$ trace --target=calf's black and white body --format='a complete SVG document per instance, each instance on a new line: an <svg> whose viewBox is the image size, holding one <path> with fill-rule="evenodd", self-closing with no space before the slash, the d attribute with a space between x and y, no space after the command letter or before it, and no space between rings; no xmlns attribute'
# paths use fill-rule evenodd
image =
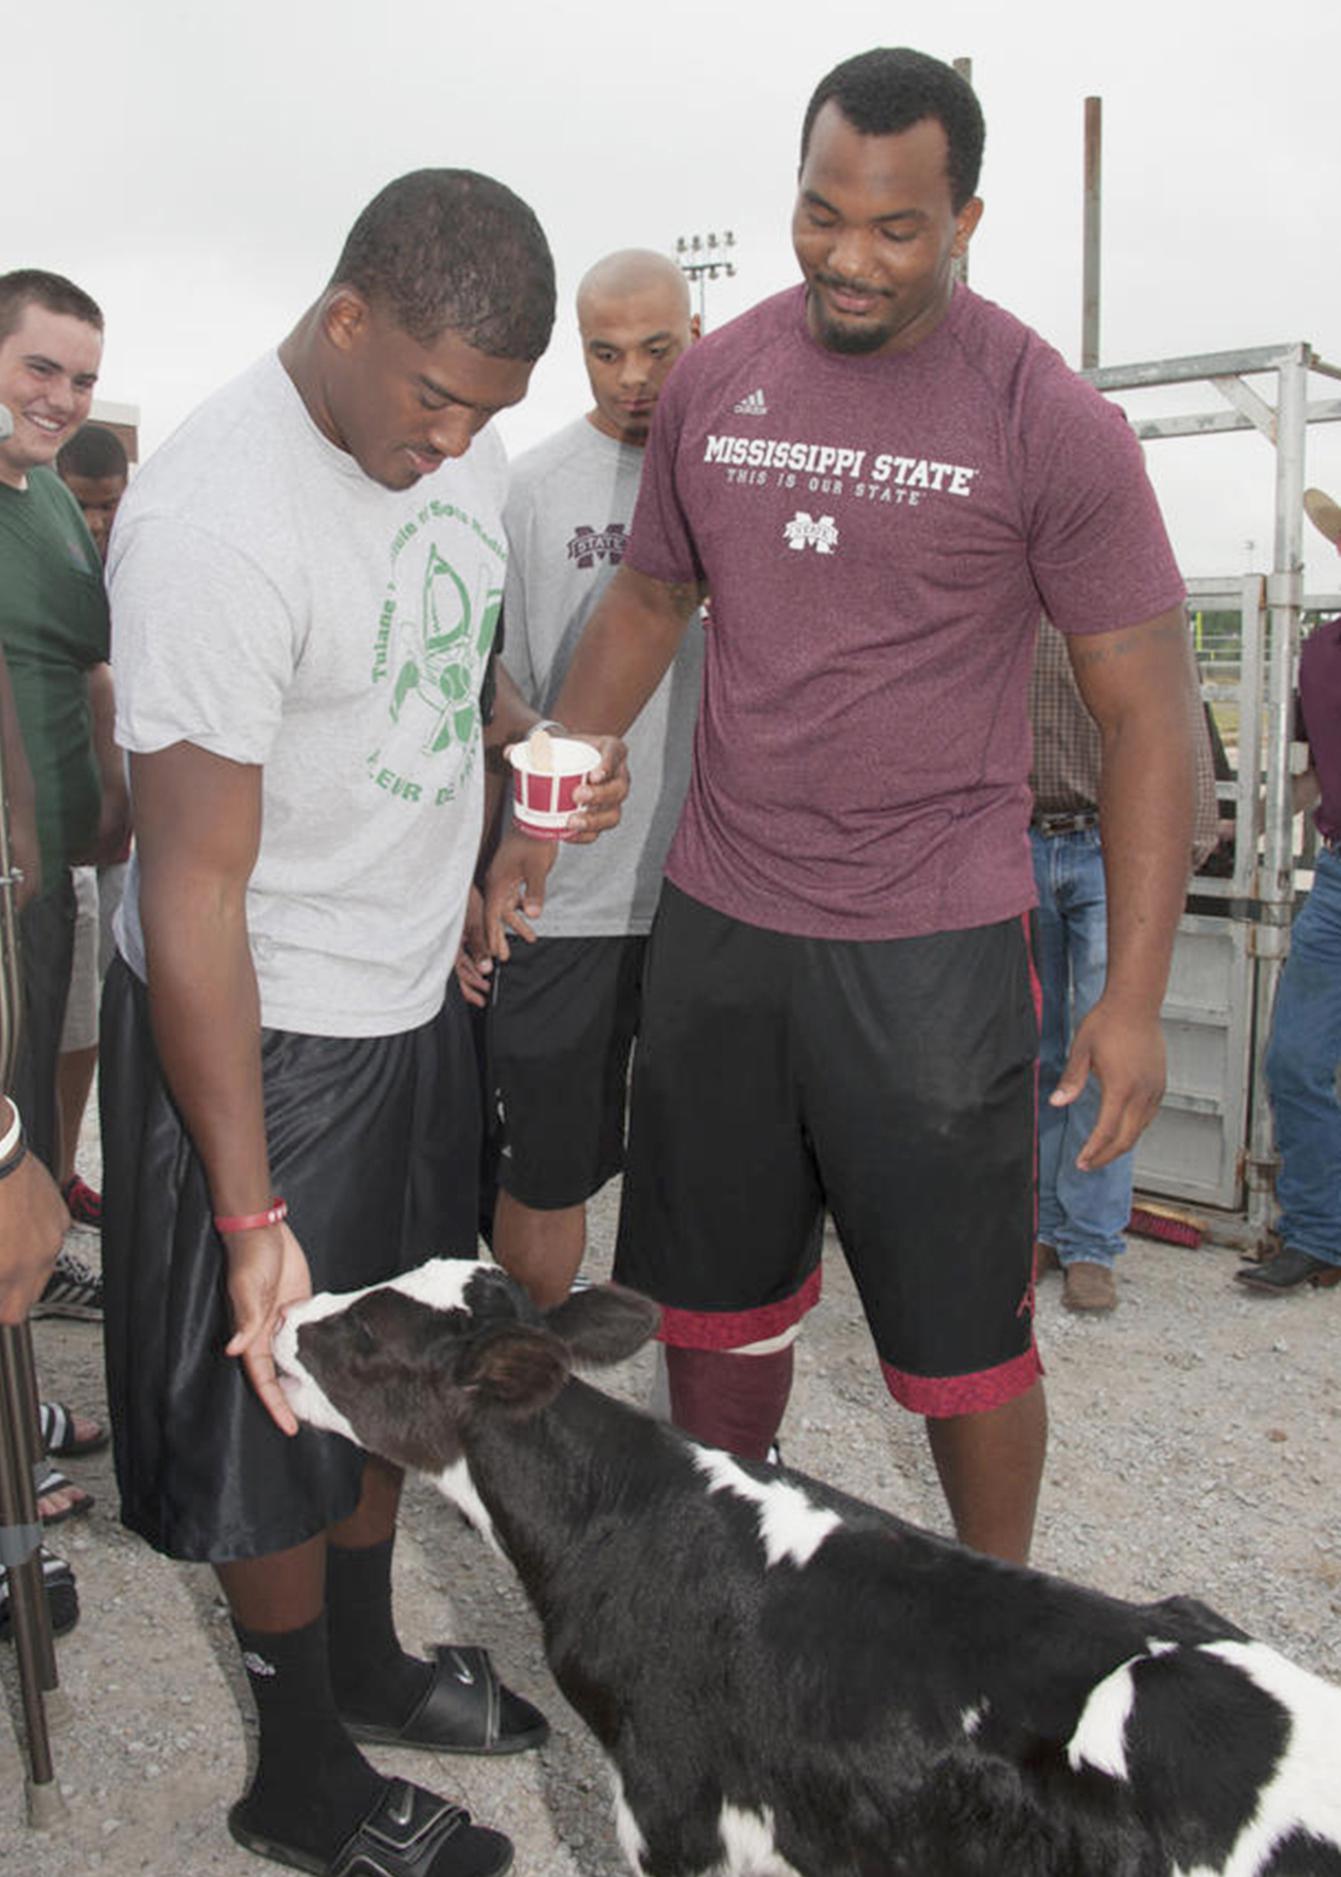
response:
<svg viewBox="0 0 1341 1877"><path fill-rule="evenodd" d="M285 1388L299 1417L428 1474L511 1559L541 1620L554 1677L613 1763L620 1841L638 1877L1307 1877L1341 1877L1341 1694L1190 1599L1135 1606L1033 1571L1000 1565L801 1476L735 1461L571 1378L572 1362L601 1366L629 1356L655 1329L655 1307L613 1287L583 1291L543 1317L494 1266L441 1260L370 1292L317 1298L290 1311L275 1346Z"/></svg>

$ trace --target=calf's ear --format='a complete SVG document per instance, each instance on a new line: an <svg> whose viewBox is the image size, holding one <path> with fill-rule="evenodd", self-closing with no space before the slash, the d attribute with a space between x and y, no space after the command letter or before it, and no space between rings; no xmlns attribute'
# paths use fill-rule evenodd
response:
<svg viewBox="0 0 1341 1877"><path fill-rule="evenodd" d="M639 1293L613 1284L580 1289L545 1314L546 1326L565 1343L575 1361L588 1367L606 1367L627 1359L646 1344L655 1333L660 1320L660 1307Z"/></svg>
<svg viewBox="0 0 1341 1877"><path fill-rule="evenodd" d="M460 1379L480 1400L491 1402L518 1419L540 1412L553 1401L569 1377L569 1363L563 1346L546 1330L518 1325L484 1336L464 1357Z"/></svg>

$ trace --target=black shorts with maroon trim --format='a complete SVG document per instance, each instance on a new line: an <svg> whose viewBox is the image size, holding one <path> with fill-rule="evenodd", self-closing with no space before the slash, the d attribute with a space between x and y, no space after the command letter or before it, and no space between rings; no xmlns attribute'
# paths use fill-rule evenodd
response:
<svg viewBox="0 0 1341 1877"><path fill-rule="evenodd" d="M158 1064L144 986L118 957L109 970L103 996L100 1064L104 1214L102 1234L108 1391L124 1523L170 1556L218 1563L287 1550L351 1515L358 1501L366 1455L349 1441L305 1426L291 1439L274 1424L237 1360L223 1354L232 1329L225 1285L225 1250L213 1224L208 1182ZM480 1122L478 1083L464 1002L453 978L438 1018L403 1035L347 1039L262 1029L261 1066L271 1176L308 1263L314 1290L342 1291L379 1283L436 1255L475 1256Z"/></svg>
<svg viewBox="0 0 1341 1877"><path fill-rule="evenodd" d="M513 943L509 960L497 968L487 1027L489 1072L498 1184L526 1207L548 1210L582 1204L623 1167L628 1065L641 1013L641 983L646 937L540 938L530 945Z"/></svg>
<svg viewBox="0 0 1341 1877"><path fill-rule="evenodd" d="M1041 1372L1033 1338L1032 1268L1038 996L1027 916L971 930L889 941L816 940L754 928L697 903L667 883L649 946L615 1277L664 1304L663 1339L686 1347L731 1349L776 1336L798 1322L818 1298L823 1214L830 1212L857 1284L891 1394L913 1410L938 1417L998 1407L1030 1387Z"/></svg>

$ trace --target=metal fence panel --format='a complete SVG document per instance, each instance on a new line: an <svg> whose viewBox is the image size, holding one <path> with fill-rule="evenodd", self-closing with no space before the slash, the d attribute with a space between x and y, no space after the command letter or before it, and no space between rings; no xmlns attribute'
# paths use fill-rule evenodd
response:
<svg viewBox="0 0 1341 1877"><path fill-rule="evenodd" d="M1139 1142L1135 1166L1136 1184L1141 1190L1196 1204L1236 1210L1243 1204L1242 1152L1247 1133L1252 1027L1254 963L1249 951L1249 926L1239 921L1213 916L1185 915L1178 930L1168 992L1162 1014L1168 1065L1166 1094L1159 1114Z"/></svg>

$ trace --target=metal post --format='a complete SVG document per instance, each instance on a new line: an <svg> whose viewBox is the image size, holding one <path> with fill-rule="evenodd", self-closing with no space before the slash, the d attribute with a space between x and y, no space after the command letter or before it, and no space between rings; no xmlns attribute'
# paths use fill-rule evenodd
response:
<svg viewBox="0 0 1341 1877"><path fill-rule="evenodd" d="M953 277L956 281L967 285L969 276L969 258L967 248L964 253L957 257L952 264ZM953 68L971 87L972 83L972 57L962 56L953 59Z"/></svg>
<svg viewBox="0 0 1341 1877"><path fill-rule="evenodd" d="M1303 491L1307 414L1308 347L1296 345L1282 358L1278 374L1275 520L1273 570L1267 593L1270 623L1269 699L1263 897L1289 908L1293 892L1293 816L1289 770L1289 751L1293 727L1293 701L1303 584Z"/></svg>
<svg viewBox="0 0 1341 1877"><path fill-rule="evenodd" d="M1257 893L1262 908L1255 936L1257 958L1253 1097L1248 1164L1248 1223L1261 1242L1271 1226L1277 1158L1264 1066L1267 1039L1281 970L1288 952L1294 897L1293 816L1290 759L1303 575L1302 506L1310 350L1298 343L1278 359L1276 413L1276 475L1273 568L1267 587L1269 638L1267 674L1263 851ZM1242 750L1240 760L1257 760L1258 752Z"/></svg>
<svg viewBox="0 0 1341 1877"><path fill-rule="evenodd" d="M17 1658L29 1768L26 1789L28 1822L35 1827L48 1827L64 1814L64 1804L55 1781L44 1696L57 1686L55 1655L40 1554L41 1531L33 1477L33 1460L36 1396L30 1332L26 1324L0 1326L0 1561L6 1565L13 1639Z"/></svg>
<svg viewBox="0 0 1341 1877"><path fill-rule="evenodd" d="M1266 579L1260 574L1248 573L1239 582L1240 618L1240 674L1238 688L1239 726L1239 756L1235 800L1234 896L1245 903L1257 898L1258 841L1261 785L1260 757L1266 689L1265 668L1267 642L1266 613Z"/></svg>
<svg viewBox="0 0 1341 1877"><path fill-rule="evenodd" d="M1084 197L1081 369L1098 367L1100 354L1101 192L1102 124L1102 98L1091 96L1084 101Z"/></svg>

